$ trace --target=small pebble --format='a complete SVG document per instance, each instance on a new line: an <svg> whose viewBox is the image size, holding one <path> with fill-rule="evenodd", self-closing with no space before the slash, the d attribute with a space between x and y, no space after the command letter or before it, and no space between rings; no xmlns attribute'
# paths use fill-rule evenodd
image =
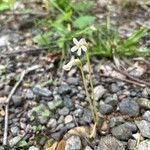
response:
<svg viewBox="0 0 150 150"><path fill-rule="evenodd" d="M66 116L64 120L65 124L66 124L72 121L73 119L74 118L70 115L69 115L67 116Z"/></svg>
<svg viewBox="0 0 150 150"><path fill-rule="evenodd" d="M60 115L64 115L64 116L69 114L69 109L67 107L63 107L63 108L58 111L58 112Z"/></svg>
<svg viewBox="0 0 150 150"><path fill-rule="evenodd" d="M77 136L73 136L69 137L66 141L65 148L65 150L81 150L81 141L79 137Z"/></svg>

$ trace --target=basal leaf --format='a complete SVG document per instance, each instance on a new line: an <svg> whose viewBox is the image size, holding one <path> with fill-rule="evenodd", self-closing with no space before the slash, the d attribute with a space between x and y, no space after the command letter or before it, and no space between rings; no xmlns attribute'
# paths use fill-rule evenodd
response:
<svg viewBox="0 0 150 150"><path fill-rule="evenodd" d="M79 28L80 28L80 29L93 24L96 18L93 16L82 16L78 18L74 21L74 24L73 22L74 27Z"/></svg>
<svg viewBox="0 0 150 150"><path fill-rule="evenodd" d="M19 143L17 143L16 147L19 148L28 146L28 144L25 140L21 140Z"/></svg>

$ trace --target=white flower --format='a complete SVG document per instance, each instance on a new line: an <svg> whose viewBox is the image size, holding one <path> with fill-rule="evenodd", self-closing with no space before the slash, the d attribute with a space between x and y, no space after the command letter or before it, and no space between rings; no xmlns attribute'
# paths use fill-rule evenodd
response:
<svg viewBox="0 0 150 150"><path fill-rule="evenodd" d="M75 65L75 60L73 56L70 61L69 60L68 64L64 65L63 68L64 70L68 71L72 68L71 67Z"/></svg>
<svg viewBox="0 0 150 150"><path fill-rule="evenodd" d="M81 51L83 50L85 53L87 50L87 44L84 38L80 39L80 41L79 41L75 38L73 38L73 43L74 41L75 46L71 48L72 53L73 52L77 51L78 56L81 56Z"/></svg>
<svg viewBox="0 0 150 150"><path fill-rule="evenodd" d="M69 71L73 66L77 65L78 67L82 65L81 61L78 59L74 59L74 57L72 57L70 61L65 65L63 67L64 70Z"/></svg>

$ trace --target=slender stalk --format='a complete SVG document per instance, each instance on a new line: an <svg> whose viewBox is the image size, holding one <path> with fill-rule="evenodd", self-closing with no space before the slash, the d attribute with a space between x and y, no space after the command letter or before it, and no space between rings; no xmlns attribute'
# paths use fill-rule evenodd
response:
<svg viewBox="0 0 150 150"><path fill-rule="evenodd" d="M85 77L82 66L78 67L80 68L81 73L84 85L85 91L86 91L86 95L88 99L90 106L91 112L92 110L92 115L94 119L94 122L96 122L96 118L93 108L92 101L91 101L87 87L87 83Z"/></svg>
<svg viewBox="0 0 150 150"><path fill-rule="evenodd" d="M86 51L86 56L88 65L88 69L90 78L90 84L92 93L93 105L94 113L96 117L96 123L98 123L97 113L96 102L94 91L93 82L92 77L91 68L89 56L88 51Z"/></svg>

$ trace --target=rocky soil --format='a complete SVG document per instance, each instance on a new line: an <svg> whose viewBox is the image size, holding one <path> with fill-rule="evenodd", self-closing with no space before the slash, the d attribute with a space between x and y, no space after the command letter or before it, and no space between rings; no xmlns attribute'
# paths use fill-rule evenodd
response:
<svg viewBox="0 0 150 150"><path fill-rule="evenodd" d="M128 80L133 81L131 79L115 70L111 67L112 63L112 60L105 60L105 64L100 66L100 58L92 58L92 68L95 92L98 111L102 114L101 118L103 122L102 126L97 129L97 133L95 139L90 139L89 136L93 123L92 115L89 106L85 93L80 73L77 68L73 68L69 72L65 72L58 66L59 54L55 53L56 59L53 58L54 54L49 54L44 50L38 50L36 45L32 43L31 39L34 35L38 34L39 30L33 26L27 26L25 30L22 26L28 24L21 21L10 27L10 22L0 30L0 145L2 145L4 131L5 101L15 84L19 79L20 75L23 70L35 65L40 65L43 66L26 75L21 85L16 91L10 102L9 115L8 142L11 150L17 149L22 150L50 150L57 145L57 150L111 150L123 150L127 149L132 150L150 150L150 86L147 84L136 82L128 82ZM136 59L126 59L122 60L128 74L140 80L144 80L146 83L150 83L150 59L148 58L144 59L138 58ZM21 140L26 141L26 145L22 147L16 148L16 143ZM108 67L110 67L111 73L119 78L119 80L111 76L106 73ZM9 19L9 17L5 14L3 19ZM0 150L4 150L4 146L0 146ZM139 26L139 23L135 22L133 24ZM85 63L84 69L86 72L87 68ZM136 64L138 69L132 67ZM23 52L29 49L30 51L23 53ZM32 51L32 49L37 49L36 51ZM87 80L88 82L88 75L86 75ZM150 43L146 40L146 44ZM30 18L30 16L25 17Z"/></svg>

